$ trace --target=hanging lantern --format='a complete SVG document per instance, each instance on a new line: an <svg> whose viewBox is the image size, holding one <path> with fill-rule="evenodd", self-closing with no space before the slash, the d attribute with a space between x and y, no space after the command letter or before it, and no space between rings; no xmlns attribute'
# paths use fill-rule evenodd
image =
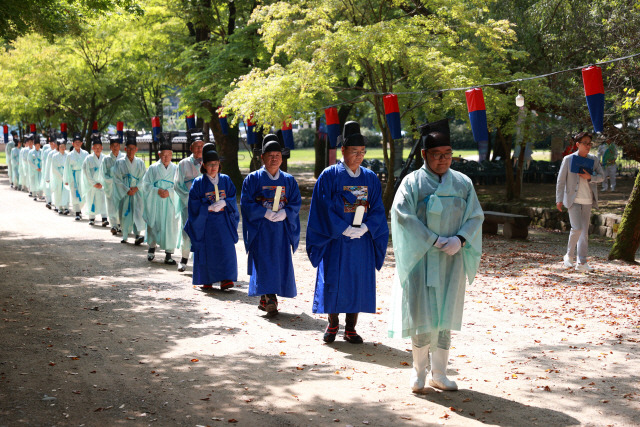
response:
<svg viewBox="0 0 640 427"><path fill-rule="evenodd" d="M124 124L122 121L118 121L116 124L117 135L119 136L120 143L124 142L123 141L124 129Z"/></svg>
<svg viewBox="0 0 640 427"><path fill-rule="evenodd" d="M36 125L34 124L30 124L30 132L33 134L37 133L36 132Z"/></svg>
<svg viewBox="0 0 640 427"><path fill-rule="evenodd" d="M152 117L152 136L153 142L159 142L158 137L158 136L162 131L162 129L159 117L155 116L156 117Z"/></svg>
<svg viewBox="0 0 640 427"><path fill-rule="evenodd" d="M401 125L397 95L392 94L384 96L383 100L385 113L387 122L392 139L396 140L402 138L401 131Z"/></svg>
<svg viewBox="0 0 640 427"><path fill-rule="evenodd" d="M221 128L221 131L223 135L227 136L229 133L229 128L228 121L226 116L227 115L222 113L222 111L223 107L219 107L218 112L218 117Z"/></svg>
<svg viewBox="0 0 640 427"><path fill-rule="evenodd" d="M604 111L604 88L601 68L598 66L590 66L581 70L582 72L583 81L587 103L590 115L595 132L599 133L603 131Z"/></svg>
<svg viewBox="0 0 640 427"><path fill-rule="evenodd" d="M473 88L465 92L470 122L474 139L478 146L479 161L486 160L488 153L488 141L489 139L486 113L486 109L483 92L481 88Z"/></svg>
<svg viewBox="0 0 640 427"><path fill-rule="evenodd" d="M7 125L3 125L3 129L4 141L5 144L8 144L9 129Z"/></svg>
<svg viewBox="0 0 640 427"><path fill-rule="evenodd" d="M253 117L252 113L249 119L247 119L247 124L246 122L247 128L246 136L247 140L247 143L251 145L255 145L257 137L255 131L255 122L252 121Z"/></svg>
<svg viewBox="0 0 640 427"><path fill-rule="evenodd" d="M68 136L67 129L67 124L65 123L61 123L60 125L60 129L62 137L66 142Z"/></svg>
<svg viewBox="0 0 640 427"><path fill-rule="evenodd" d="M98 122L96 121L94 121L92 127L92 133L99 133L98 128Z"/></svg>
<svg viewBox="0 0 640 427"><path fill-rule="evenodd" d="M195 114L191 114L186 116L186 126L187 130L193 129L197 127L196 126Z"/></svg>
<svg viewBox="0 0 640 427"><path fill-rule="evenodd" d="M327 127L327 131L330 147L330 148L335 149L337 144L337 139L341 132L338 111L336 107L330 107L325 110L325 116Z"/></svg>
<svg viewBox="0 0 640 427"><path fill-rule="evenodd" d="M283 121L281 131L282 129L282 137L285 148L292 149L296 148L295 147L295 146L292 129L292 123L287 124L287 121Z"/></svg>

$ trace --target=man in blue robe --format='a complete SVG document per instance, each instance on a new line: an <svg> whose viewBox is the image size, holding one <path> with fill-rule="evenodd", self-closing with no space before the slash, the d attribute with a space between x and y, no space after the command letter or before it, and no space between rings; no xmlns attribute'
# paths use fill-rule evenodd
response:
<svg viewBox="0 0 640 427"><path fill-rule="evenodd" d="M190 185L190 190L188 196L188 218L184 228L190 240L190 247L194 254L194 261L192 281L193 285L201 285L203 290L211 290L213 283L219 282L222 290L232 288L237 280L237 259L235 245L238 241L237 229L239 221L239 214L236 199L236 189L230 178L226 175L219 173L220 160L213 144L209 143L200 149L202 156L202 164L200 170L203 174L196 177Z"/></svg>
<svg viewBox="0 0 640 427"><path fill-rule="evenodd" d="M277 295L291 299L297 295L291 252L297 249L300 237L299 211L301 206L301 197L297 183L293 176L278 169L282 163L282 148L276 136L271 134L264 137L262 148L262 159L264 166L246 177L242 185L241 200L244 244L248 255L248 274L250 275L249 296L261 296L259 308L272 316L278 313Z"/></svg>
<svg viewBox="0 0 640 427"><path fill-rule="evenodd" d="M306 250L312 265L318 269L313 306L313 313L327 313L329 320L323 339L327 344L334 341L339 328L339 313L346 313L344 340L356 344L364 342L355 329L359 312L375 313L376 309L376 285L375 270L382 267L386 252L389 234L382 198L381 184L375 173L361 166L365 153L365 141L357 122L351 121L344 125L341 150L344 157L343 162L326 168L319 177L313 191L306 235ZM364 215L355 222L356 210L364 210Z"/></svg>
<svg viewBox="0 0 640 427"><path fill-rule="evenodd" d="M410 386L413 392L419 393L424 389L429 369L429 349L431 354L429 386L443 390L457 390L457 383L447 378L446 373L452 330L461 330L466 282L472 283L478 267L482 251L482 226L484 215L471 181L466 175L450 169L452 154L447 119L424 126L421 130L423 146L422 155L425 162L422 168L406 176L396 192L391 211L393 244L396 261L396 273L394 278L389 327L389 337L411 338L413 362L410 378Z"/></svg>

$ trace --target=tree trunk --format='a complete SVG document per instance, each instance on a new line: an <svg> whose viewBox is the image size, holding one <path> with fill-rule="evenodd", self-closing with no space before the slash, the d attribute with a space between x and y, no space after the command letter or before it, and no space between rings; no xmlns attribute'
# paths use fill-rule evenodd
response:
<svg viewBox="0 0 640 427"><path fill-rule="evenodd" d="M510 138L507 138L504 136L500 127L498 127L497 132L496 138L498 143L502 146L504 153L503 161L505 166L506 192L506 200L509 201L514 199L514 187L513 166L511 160L511 143Z"/></svg>
<svg viewBox="0 0 640 427"><path fill-rule="evenodd" d="M522 191L523 176L524 168L524 162L526 146L524 142L520 144L520 152L518 158L518 163L517 176L514 183L514 190L513 195L515 199L520 199Z"/></svg>
<svg viewBox="0 0 640 427"><path fill-rule="evenodd" d="M208 123L214 136L217 151L222 160L221 165L220 172L229 176L239 192L243 179L239 167L238 159L239 141L239 130L237 125L230 127L228 135L223 135L216 109L209 106L207 108L211 114L211 121Z"/></svg>
<svg viewBox="0 0 640 427"><path fill-rule="evenodd" d="M609 260L619 259L631 263L636 263L635 259L635 255L640 245L640 173L638 173L629 199L624 211L615 242L609 254Z"/></svg>

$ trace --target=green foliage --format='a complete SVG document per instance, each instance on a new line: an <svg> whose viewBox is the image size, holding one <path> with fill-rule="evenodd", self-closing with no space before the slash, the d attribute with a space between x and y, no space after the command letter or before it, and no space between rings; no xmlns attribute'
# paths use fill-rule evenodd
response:
<svg viewBox="0 0 640 427"><path fill-rule="evenodd" d="M315 139L315 135L316 131L312 128L304 128L297 131L293 133L294 137L294 141L296 149L301 148L308 148L314 146Z"/></svg>

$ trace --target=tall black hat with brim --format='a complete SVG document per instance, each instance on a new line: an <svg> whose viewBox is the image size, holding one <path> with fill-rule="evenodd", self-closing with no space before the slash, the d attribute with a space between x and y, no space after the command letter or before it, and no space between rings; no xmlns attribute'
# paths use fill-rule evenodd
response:
<svg viewBox="0 0 640 427"><path fill-rule="evenodd" d="M137 146L137 132L135 131L126 131L125 138L125 145L128 146L130 145Z"/></svg>
<svg viewBox="0 0 640 427"><path fill-rule="evenodd" d="M358 122L354 121L346 122L343 128L342 139L341 143L343 147L356 146L365 146L366 141L360 130L360 126Z"/></svg>
<svg viewBox="0 0 640 427"><path fill-rule="evenodd" d="M58 137L56 141L58 145L66 145L67 143L67 139L62 137Z"/></svg>
<svg viewBox="0 0 640 427"><path fill-rule="evenodd" d="M32 134L32 140L35 142L33 143L41 144L41 135L36 133L37 134Z"/></svg>
<svg viewBox="0 0 640 427"><path fill-rule="evenodd" d="M102 145L102 139L100 134L98 133L94 133L96 134L92 134L91 139L92 146L95 145Z"/></svg>
<svg viewBox="0 0 640 427"><path fill-rule="evenodd" d="M262 145L262 154L269 152L277 151L278 152L282 152L282 147L278 138L275 134L268 134L263 138Z"/></svg>
<svg viewBox="0 0 640 427"><path fill-rule="evenodd" d="M208 143L204 145L203 150L203 164L206 164L207 162L216 161L220 161L219 156L216 150L216 145L212 143Z"/></svg>
<svg viewBox="0 0 640 427"><path fill-rule="evenodd" d="M50 132L47 138L47 141L50 143L57 143L56 136L53 132L51 134Z"/></svg>
<svg viewBox="0 0 640 427"><path fill-rule="evenodd" d="M28 134L25 139L25 141L34 141L35 135L33 134Z"/></svg>
<svg viewBox="0 0 640 427"><path fill-rule="evenodd" d="M172 151L173 149L172 144L173 138L176 134L173 132L162 132L159 136L159 151L168 150Z"/></svg>
<svg viewBox="0 0 640 427"><path fill-rule="evenodd" d="M192 128L187 131L186 137L187 135L187 142L190 144L197 141L204 141L204 134L202 129L198 128Z"/></svg>
<svg viewBox="0 0 640 427"><path fill-rule="evenodd" d="M424 124L419 127L421 137L422 145L425 150L443 146L451 146L450 135L449 121L447 118L433 122Z"/></svg>
<svg viewBox="0 0 640 427"><path fill-rule="evenodd" d="M112 144L116 143L120 144L121 142L120 136L118 135L110 135L109 138L109 143Z"/></svg>
<svg viewBox="0 0 640 427"><path fill-rule="evenodd" d="M82 134L80 133L75 133L73 136L73 140L74 142L78 140L78 141L82 141L83 139Z"/></svg>

